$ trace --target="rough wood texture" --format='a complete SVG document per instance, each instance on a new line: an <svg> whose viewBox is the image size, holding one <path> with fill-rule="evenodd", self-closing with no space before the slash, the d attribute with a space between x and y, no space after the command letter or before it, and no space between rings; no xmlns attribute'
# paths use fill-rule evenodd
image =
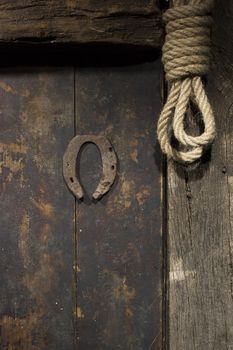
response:
<svg viewBox="0 0 233 350"><path fill-rule="evenodd" d="M232 103L233 99L232 85L233 77L233 43L232 39L233 25L233 4L231 0L222 1L218 0L214 12L213 43L213 66L208 78L207 92L214 109L217 125L218 135L212 150L211 159L206 158L196 170L188 171L181 166L175 166L171 161L168 166L168 189L169 269L169 333L170 349L201 350L214 349L219 350L232 349L233 345L233 250L233 230L233 127L232 121L233 115Z"/></svg>
<svg viewBox="0 0 233 350"><path fill-rule="evenodd" d="M102 134L109 138L119 158L118 179L109 193L99 203L92 202L86 198L82 203L77 203L76 214L77 240L77 321L78 349L83 350L149 350L161 349L161 267L160 202L160 155L154 155L155 138L154 134L155 116L159 113L160 103L159 79L160 63L145 64L134 67L89 69L77 70L76 75L76 134ZM100 179L100 160L94 145L90 145L83 150L80 173L82 182L91 195Z"/></svg>
<svg viewBox="0 0 233 350"><path fill-rule="evenodd" d="M13 1L0 1L0 44L9 44L11 45L23 43L32 44L48 44L52 45L64 43L73 44L108 43L129 45L156 48L161 47L162 33L160 15L156 0L120 0L116 1L74 0L15 0Z"/></svg>
<svg viewBox="0 0 233 350"><path fill-rule="evenodd" d="M0 349L5 350L71 350L75 341L74 320L75 281L74 276L74 201L68 192L63 180L62 169L62 157L66 146L73 134L73 69L40 69L34 68L14 69L0 71L0 104L1 108L0 127L0 271L1 278L0 289Z"/></svg>
<svg viewBox="0 0 233 350"><path fill-rule="evenodd" d="M89 68L77 68L74 75L74 68L15 68L0 70L0 104L1 108L0 129L0 273L1 277L0 292L0 350L116 350L153 350L161 348L161 267L162 263L160 225L160 153L154 156L154 123L160 107L159 84L160 62L129 67ZM110 192L99 202L91 202L87 199L77 204L65 184L62 174L62 157L67 145L74 135L76 129L77 134L103 134L110 138L119 158L119 164L117 180ZM89 193L95 188L100 177L101 163L98 152L92 144L82 150L80 174L82 183Z"/></svg>

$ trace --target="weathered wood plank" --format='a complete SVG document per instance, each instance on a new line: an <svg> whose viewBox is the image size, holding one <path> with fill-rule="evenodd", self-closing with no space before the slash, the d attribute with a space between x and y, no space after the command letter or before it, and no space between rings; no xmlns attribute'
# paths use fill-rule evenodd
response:
<svg viewBox="0 0 233 350"><path fill-rule="evenodd" d="M118 179L108 195L99 202L94 203L87 199L77 205L76 217L77 229L77 278L78 282L77 315L78 349L83 350L99 350L132 349L136 350L161 349L161 265L160 204L160 159L158 154L154 157L155 138L154 134L155 116L159 113L160 103L159 78L160 63L120 68L78 69L76 75L76 126L77 134L103 134L110 139L119 158ZM90 193L95 189L100 175L100 159L93 145L89 145L83 151L81 159L81 179Z"/></svg>
<svg viewBox="0 0 233 350"><path fill-rule="evenodd" d="M215 112L218 134L212 150L211 159L205 159L197 169L189 172L181 166L174 165L171 161L168 165L168 201L169 257L169 321L170 349L175 350L186 349L184 350L231 349L233 345L233 254L233 233L232 229L233 219L233 141L232 107L233 95L232 89L233 75L233 43L232 39L233 23L233 8L231 0L222 1L217 0L214 12L213 39L213 66L208 78L207 91Z"/></svg>
<svg viewBox="0 0 233 350"><path fill-rule="evenodd" d="M109 44L107 43L157 48L161 47L162 35L160 13L156 0L129 0L107 1L65 0L16 0L12 1L0 1L0 47L4 44L9 44L12 46L22 43L33 44L48 44L51 46L64 43L73 44L86 44L95 43Z"/></svg>
<svg viewBox="0 0 233 350"><path fill-rule="evenodd" d="M74 260L74 201L68 192L63 180L62 169L62 156L66 146L74 131L73 122L74 118L73 97L73 77L74 73L72 68L40 69L34 67L33 70L29 68L0 70L0 104L1 108L0 127L0 272L1 279L0 288L0 349L5 350L56 350L73 349L75 335L73 323L75 316L73 311L75 283L73 270Z"/></svg>

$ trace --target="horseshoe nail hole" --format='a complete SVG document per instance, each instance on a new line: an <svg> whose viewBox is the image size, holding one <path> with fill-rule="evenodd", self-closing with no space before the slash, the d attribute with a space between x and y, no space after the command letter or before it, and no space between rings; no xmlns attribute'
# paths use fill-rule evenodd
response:
<svg viewBox="0 0 233 350"><path fill-rule="evenodd" d="M67 161L67 165L69 168L70 165Z"/></svg>
<svg viewBox="0 0 233 350"><path fill-rule="evenodd" d="M70 177L70 180L73 184L74 180L73 177Z"/></svg>
<svg viewBox="0 0 233 350"><path fill-rule="evenodd" d="M111 147L109 147L109 151L112 152L113 152L113 148Z"/></svg>
<svg viewBox="0 0 233 350"><path fill-rule="evenodd" d="M111 169L114 170L115 168L114 164L113 166L112 164Z"/></svg>

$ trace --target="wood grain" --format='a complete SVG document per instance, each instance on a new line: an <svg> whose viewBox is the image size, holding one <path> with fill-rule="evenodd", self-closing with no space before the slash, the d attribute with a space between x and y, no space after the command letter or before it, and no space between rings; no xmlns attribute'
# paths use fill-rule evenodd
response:
<svg viewBox="0 0 233 350"><path fill-rule="evenodd" d="M119 44L155 48L161 47L162 37L162 32L160 14L156 0L140 0L96 1L92 0L88 1L84 0L16 0L12 1L0 1L0 48L5 44L10 44L10 47L27 43L36 46L40 44L47 44L51 47L60 44L94 44L98 43L107 44Z"/></svg>
<svg viewBox="0 0 233 350"><path fill-rule="evenodd" d="M93 202L86 197L84 202L77 203L76 214L77 240L77 323L78 345L79 350L151 349L161 349L161 308L162 292L161 287L162 245L160 231L161 222L160 213L161 200L160 183L160 156L154 153L155 140L154 133L155 117L158 113L160 106L159 75L161 67L159 61L155 63L138 65L134 67L114 68L76 69L76 134L102 134L109 138L118 157L118 179L108 194L100 202ZM97 151L93 145L88 145L83 151L80 162L80 169L81 180L90 195L95 190L101 174L101 161Z"/></svg>
<svg viewBox="0 0 233 350"><path fill-rule="evenodd" d="M73 100L73 68L37 68L28 68L0 69L0 104L1 108L0 127L0 271L1 278L0 289L0 327L1 331L0 346L1 350L68 350L72 350L75 341L74 320L75 291L74 268L74 201L64 184L62 172L62 158L66 145L74 133L73 122L74 115Z"/></svg>
<svg viewBox="0 0 233 350"><path fill-rule="evenodd" d="M168 217L169 243L168 247L169 263L169 335L170 349L200 350L215 349L221 350L233 348L233 262L232 258L233 238L232 224L233 220L233 145L232 107L233 95L232 91L233 71L233 43L232 39L233 23L233 5L231 0L222 1L218 0L214 9L213 44L213 63L211 71L208 77L207 92L215 113L218 134L211 153L203 159L201 165L193 170L168 162Z"/></svg>

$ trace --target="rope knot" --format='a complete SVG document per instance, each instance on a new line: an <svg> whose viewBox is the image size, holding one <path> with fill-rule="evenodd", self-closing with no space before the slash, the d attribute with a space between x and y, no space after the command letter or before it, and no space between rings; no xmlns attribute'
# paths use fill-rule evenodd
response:
<svg viewBox="0 0 233 350"><path fill-rule="evenodd" d="M210 51L210 33L212 20L210 13L212 6L211 1L197 5L187 5L171 8L166 11L163 17L164 21L166 24L166 40L163 49L163 61L165 69L167 81L174 81L185 78L185 77L200 76L207 74L209 69Z"/></svg>
<svg viewBox="0 0 233 350"><path fill-rule="evenodd" d="M163 17L166 24L166 39L163 48L163 60L166 76L170 89L167 100L164 106L160 116L157 129L158 137L162 150L168 157L180 162L187 163L191 163L199 159L202 155L205 149L210 146L214 139L215 135L215 122L213 113L200 76L207 74L209 68L210 52L210 32L212 20L210 14L212 7L213 0L191 0L190 5L179 5L184 0L173 0L175 7L168 9L165 13ZM187 110L190 104L191 100L201 113L204 129L203 133L197 136L193 136L187 133L185 129L185 119ZM179 147L174 147L171 141L174 135Z"/></svg>

